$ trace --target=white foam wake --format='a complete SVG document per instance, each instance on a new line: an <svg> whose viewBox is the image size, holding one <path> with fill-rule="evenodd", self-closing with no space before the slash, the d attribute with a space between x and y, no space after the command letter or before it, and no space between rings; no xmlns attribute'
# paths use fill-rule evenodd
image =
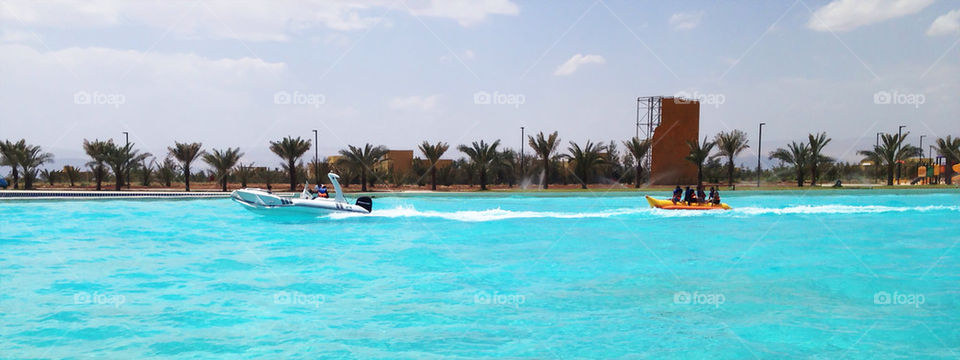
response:
<svg viewBox="0 0 960 360"><path fill-rule="evenodd" d="M438 218L450 220L469 222L477 222L529 218L603 218L633 214L650 213L653 209L646 208L618 209L594 212L560 212L520 211L504 210L499 208L484 210L466 210L449 212L433 211L421 211L409 206L390 209L376 210L369 215L361 215L349 213L332 213L329 218L337 219L350 218L358 216L367 216L393 218L418 217L429 218Z"/></svg>
<svg viewBox="0 0 960 360"><path fill-rule="evenodd" d="M410 206L402 206L389 209L375 210L369 215L350 213L333 213L327 216L332 219L345 219L359 217L401 218L432 218L466 222L479 222L515 219L549 218L564 219L593 218L606 218L622 216L637 215L658 218L713 216L744 217L766 215L850 214L896 212L960 211L960 206L933 206L899 207L872 205L861 206L847 205L801 205L782 208L768 208L750 207L736 208L731 211L685 211L644 208L623 208L585 212L570 212L505 210L500 208L483 210L437 211L430 210L422 211Z"/></svg>
<svg viewBox="0 0 960 360"><path fill-rule="evenodd" d="M864 205L860 206L852 205L803 205L781 208L765 208L747 207L734 209L733 212L748 215L755 215L774 214L778 215L793 214L848 214L900 212L917 212L940 211L960 211L960 206L939 206L935 205L907 207L901 207L874 205Z"/></svg>

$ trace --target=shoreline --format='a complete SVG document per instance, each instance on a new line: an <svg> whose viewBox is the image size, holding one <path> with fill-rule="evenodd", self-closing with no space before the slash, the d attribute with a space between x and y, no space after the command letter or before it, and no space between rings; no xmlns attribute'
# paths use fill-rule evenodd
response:
<svg viewBox="0 0 960 360"><path fill-rule="evenodd" d="M593 196L616 195L626 195L632 193L639 195L663 194L666 198L672 190L673 186L660 186L636 188L630 187L607 187L595 186L585 189L575 188L554 188L548 189L524 188L496 188L485 191L456 189L452 190L388 189L363 192L344 192L349 196L373 196L403 197L422 196L428 197L450 195L461 196L466 195L475 196L532 195L550 196L577 195ZM202 199L206 198L217 199L229 198L233 188L226 191L187 191L168 189L136 189L116 191L112 190L76 190L50 188L33 190L0 190L0 201L33 200L59 200L138 199ZM826 193L833 192L868 192L877 191L911 193L960 191L960 185L934 185L914 186L902 185L896 186L858 184L836 188L831 186L799 187L783 186L739 187L735 190L720 188L721 192L729 194L801 192L813 191ZM297 196L300 192L276 191L279 196L290 197Z"/></svg>

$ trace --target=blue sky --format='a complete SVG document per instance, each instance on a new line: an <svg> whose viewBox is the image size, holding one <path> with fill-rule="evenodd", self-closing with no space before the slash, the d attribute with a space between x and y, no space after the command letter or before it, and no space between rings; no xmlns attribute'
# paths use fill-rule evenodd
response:
<svg viewBox="0 0 960 360"><path fill-rule="evenodd" d="M249 161L272 166L279 161L267 151L267 142L290 134L312 139L312 129L321 130L320 153L327 156L348 144L376 143L399 149L413 149L421 140L460 142L500 139L513 148L519 146L519 126L535 131L559 131L563 141L624 140L633 135L636 96L688 94L714 100L701 106L701 137L734 128L746 130L755 146L757 122L766 122L763 153L813 132L826 131L835 139L826 151L845 160L858 160L855 151L872 145L876 133L907 125L915 143L921 133L933 137L960 134L957 97L960 92L960 2L930 0L730 1L639 2L635 1L388 1L112 1L61 2L0 0L0 138L25 139L57 154L58 164L83 164L82 139L109 138L122 141L123 130L144 150L162 156L173 141L202 141L207 149L239 145ZM488 104L476 103L477 93L500 95ZM754 145L741 162L756 156Z"/></svg>

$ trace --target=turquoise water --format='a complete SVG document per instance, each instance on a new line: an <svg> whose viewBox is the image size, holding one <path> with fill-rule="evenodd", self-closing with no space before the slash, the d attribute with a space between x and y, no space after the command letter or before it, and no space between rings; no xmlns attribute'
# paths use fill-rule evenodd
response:
<svg viewBox="0 0 960 360"><path fill-rule="evenodd" d="M681 358L957 358L960 353L960 195L958 191L923 192L830 191L795 193L726 192L724 200L737 209L726 212L676 212L648 209L642 195L623 193L576 195L465 195L377 197L372 216L263 217L226 200L0 202L0 358L418 358L451 357L609 358L628 357Z"/></svg>

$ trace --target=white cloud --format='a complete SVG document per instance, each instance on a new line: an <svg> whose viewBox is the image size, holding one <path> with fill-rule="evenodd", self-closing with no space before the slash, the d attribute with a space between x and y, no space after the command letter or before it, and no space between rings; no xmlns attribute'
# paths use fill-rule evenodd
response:
<svg viewBox="0 0 960 360"><path fill-rule="evenodd" d="M456 21L462 26L471 26L479 23L485 20L488 15L519 15L519 8L516 4L509 0L430 0L426 6L410 9L412 14L419 16L425 16L452 19Z"/></svg>
<svg viewBox="0 0 960 360"><path fill-rule="evenodd" d="M33 33L28 32L24 31L8 31L4 30L0 35L0 43L36 43L42 41L39 36Z"/></svg>
<svg viewBox="0 0 960 360"><path fill-rule="evenodd" d="M572 74L577 71L580 66L593 63L598 64L604 64L606 59L602 56L589 54L585 55L578 53L562 64L555 70L554 75L559 76L564 76Z"/></svg>
<svg viewBox="0 0 960 360"><path fill-rule="evenodd" d="M73 47L54 51L39 51L24 44L2 44L0 48L0 68L4 69L0 91L0 106L6 115L0 119L0 129L19 138L32 139L57 155L83 157L79 145L85 137L109 138L127 130L138 147L162 157L171 141L201 140L210 145L251 142L262 134L262 129L270 125L270 119L294 117L280 112L302 108L316 112L310 107L273 106L273 93L279 90L296 90L282 84L287 67L284 63L267 62L252 58L212 58L186 53L166 54L92 47L86 48ZM122 96L125 100L120 107L78 104L76 98L77 93L116 95ZM237 132L238 128L256 128L257 132Z"/></svg>
<svg viewBox="0 0 960 360"><path fill-rule="evenodd" d="M930 36L945 35L960 33L960 10L953 10L935 19L926 32L926 35Z"/></svg>
<svg viewBox="0 0 960 360"><path fill-rule="evenodd" d="M418 7L405 7L403 3L387 0L281 0L237 3L231 0L214 0L202 2L185 2L152 0L136 1L114 0L66 0L58 1L8 0L0 8L0 21L31 26L44 26L64 28L107 27L130 23L154 27L188 37L239 39L251 41L287 41L290 36L302 31L320 27L341 31L366 29L382 21L385 11L398 11L420 16L451 19L466 27L479 23L491 15L517 15L519 8L509 0L468 1L464 0L431 0Z"/></svg>
<svg viewBox="0 0 960 360"><path fill-rule="evenodd" d="M689 30L697 27L701 20L705 12L701 11L694 13L676 13L671 16L669 20L669 23L673 30Z"/></svg>
<svg viewBox="0 0 960 360"><path fill-rule="evenodd" d="M808 28L818 31L848 31L863 26L881 22L887 20L917 13L933 3L935 0L836 0L816 10L807 24Z"/></svg>
<svg viewBox="0 0 960 360"><path fill-rule="evenodd" d="M395 97L389 100L388 104L389 108L396 110L417 111L430 111L436 109L436 108L440 95L432 95L428 96L419 96Z"/></svg>

